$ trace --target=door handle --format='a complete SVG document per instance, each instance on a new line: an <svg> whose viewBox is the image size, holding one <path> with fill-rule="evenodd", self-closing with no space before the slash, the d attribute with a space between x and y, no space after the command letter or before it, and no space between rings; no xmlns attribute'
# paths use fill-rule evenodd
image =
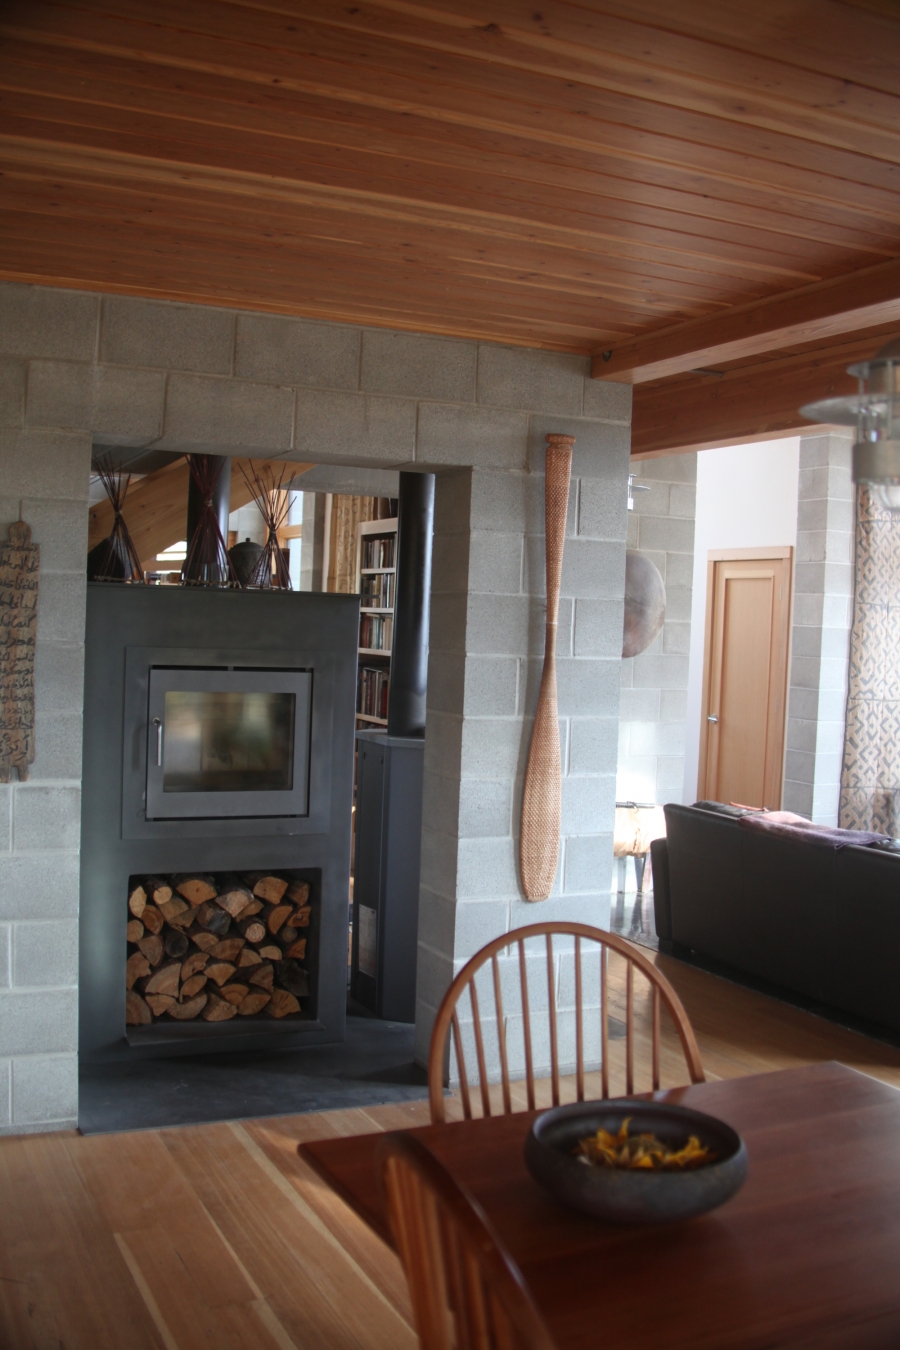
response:
<svg viewBox="0 0 900 1350"><path fill-rule="evenodd" d="M719 720L717 715L708 715L707 721L711 723L718 723Z"/></svg>
<svg viewBox="0 0 900 1350"><path fill-rule="evenodd" d="M153 723L156 729L156 762L158 767L162 767L163 761L163 729L161 719L155 716Z"/></svg>

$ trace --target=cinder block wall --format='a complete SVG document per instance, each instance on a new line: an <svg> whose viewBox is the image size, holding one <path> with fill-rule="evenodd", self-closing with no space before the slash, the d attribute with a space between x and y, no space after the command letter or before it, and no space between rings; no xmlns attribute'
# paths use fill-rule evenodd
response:
<svg viewBox="0 0 900 1350"><path fill-rule="evenodd" d="M77 1001L81 743L87 506L90 466L90 372L96 349L99 297L0 286L0 530L19 518L30 524L41 554L36 677L36 759L27 782L0 787L3 817L0 850L0 1132L74 1126L77 1098Z"/></svg>
<svg viewBox="0 0 900 1350"><path fill-rule="evenodd" d="M622 684L619 739L617 799L664 803L682 801L683 788L692 595L697 456L693 453L649 459L634 459L630 466L636 482L650 490L634 492L634 510L628 513L628 547L648 556L657 566L666 585L667 607L664 628L646 651L621 663Z"/></svg>
<svg viewBox="0 0 900 1350"><path fill-rule="evenodd" d="M33 782L8 791L8 847L0 862L0 921L15 953L0 1004L0 1062L13 1071L12 1115L0 1129L70 1124L76 1116L76 932L84 579L90 446L94 444L271 456L379 470L422 469L438 472L432 656L426 743L428 778L422 876L419 1047L423 1054L433 1013L452 972L479 943L511 926L565 912L603 924L608 913L631 389L589 380L587 358L213 308L0 284L0 497L11 520L21 504L45 550L38 685L38 755ZM560 709L565 761L563 848L554 898L538 908L521 901L516 872L517 811L543 641L543 445L550 431L574 434L577 442L561 615Z"/></svg>
<svg viewBox="0 0 900 1350"><path fill-rule="evenodd" d="M852 435L838 431L801 437L798 494L798 519L783 807L830 826L838 824L854 580L855 493L851 479Z"/></svg>

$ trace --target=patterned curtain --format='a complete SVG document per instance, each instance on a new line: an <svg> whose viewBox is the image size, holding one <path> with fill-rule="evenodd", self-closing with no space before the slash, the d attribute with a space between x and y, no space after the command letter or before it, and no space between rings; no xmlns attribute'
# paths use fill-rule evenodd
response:
<svg viewBox="0 0 900 1350"><path fill-rule="evenodd" d="M332 499L331 531L327 586L327 591L345 594L355 593L356 588L356 560L358 523L375 519L376 498L346 495L334 495Z"/></svg>
<svg viewBox="0 0 900 1350"><path fill-rule="evenodd" d="M859 486L854 617L851 640L847 712L841 789L840 826L900 836L900 518L882 509L866 486Z"/></svg>

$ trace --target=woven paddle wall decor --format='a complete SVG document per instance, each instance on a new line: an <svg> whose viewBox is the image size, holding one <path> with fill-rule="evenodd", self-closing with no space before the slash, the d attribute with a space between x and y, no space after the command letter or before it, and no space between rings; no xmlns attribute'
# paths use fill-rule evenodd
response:
<svg viewBox="0 0 900 1350"><path fill-rule="evenodd" d="M548 433L545 478L546 620L544 663L524 782L520 840L520 865L523 890L528 901L540 901L549 898L558 865L561 823L561 757L558 718L556 655L559 601L572 456L573 437Z"/></svg>

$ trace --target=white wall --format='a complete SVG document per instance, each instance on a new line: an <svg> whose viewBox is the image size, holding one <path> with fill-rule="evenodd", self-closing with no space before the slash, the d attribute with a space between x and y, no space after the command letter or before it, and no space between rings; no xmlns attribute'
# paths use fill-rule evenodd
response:
<svg viewBox="0 0 900 1350"><path fill-rule="evenodd" d="M703 451L698 454L692 613L688 686L684 792L684 802L696 801L705 634L708 555L711 550L797 544L799 437Z"/></svg>

